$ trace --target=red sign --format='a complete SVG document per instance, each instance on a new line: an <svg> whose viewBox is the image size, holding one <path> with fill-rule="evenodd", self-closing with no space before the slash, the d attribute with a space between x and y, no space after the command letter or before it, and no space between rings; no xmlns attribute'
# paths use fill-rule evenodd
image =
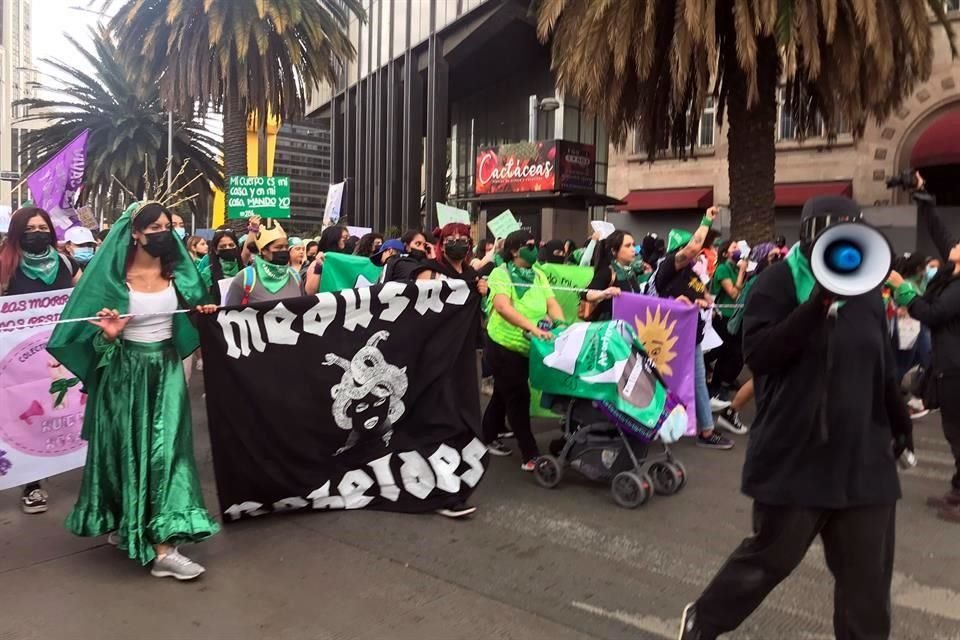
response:
<svg viewBox="0 0 960 640"><path fill-rule="evenodd" d="M475 194L519 193L587 190L591 192L594 186L595 153L594 146L559 140L522 142L491 148L480 149L476 161L474 188Z"/></svg>
<svg viewBox="0 0 960 640"><path fill-rule="evenodd" d="M520 193L546 191L554 191L556 187L556 164L557 146L555 141L543 141L541 142L523 142L480 150L476 162L475 181L474 190L476 194L509 193Z"/></svg>

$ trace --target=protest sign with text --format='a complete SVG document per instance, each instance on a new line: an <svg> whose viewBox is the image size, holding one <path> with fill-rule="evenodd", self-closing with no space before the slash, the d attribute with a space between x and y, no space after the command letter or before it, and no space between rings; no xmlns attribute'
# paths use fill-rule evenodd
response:
<svg viewBox="0 0 960 640"><path fill-rule="evenodd" d="M0 490L21 485L65 472L83 465L86 454L86 444L81 438L85 401L79 380L48 353L45 348L54 326L34 326L58 320L72 290L64 290L0 298Z"/></svg>
<svg viewBox="0 0 960 640"><path fill-rule="evenodd" d="M227 206L228 218L248 218L252 216L259 216L263 218L290 218L290 177L242 176L230 176L227 194Z"/></svg>

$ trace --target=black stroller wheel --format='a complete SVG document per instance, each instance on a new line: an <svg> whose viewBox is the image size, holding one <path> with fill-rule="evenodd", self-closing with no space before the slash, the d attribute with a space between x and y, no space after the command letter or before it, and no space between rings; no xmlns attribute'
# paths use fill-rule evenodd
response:
<svg viewBox="0 0 960 640"><path fill-rule="evenodd" d="M628 470L617 474L611 482L611 493L614 500L621 507L632 509L639 507L648 501L653 489L648 479Z"/></svg>
<svg viewBox="0 0 960 640"><path fill-rule="evenodd" d="M550 489L554 488L561 482L563 474L563 469L557 458L549 456L542 456L536 460L534 471L534 475L535 479L539 485L545 488Z"/></svg>
<svg viewBox="0 0 960 640"><path fill-rule="evenodd" d="M677 489L677 493L681 490L686 486L688 479L688 475L685 466L678 460L675 459L668 462L668 464L674 467L679 474L681 479L680 483Z"/></svg>
<svg viewBox="0 0 960 640"><path fill-rule="evenodd" d="M685 483L685 472L680 468L670 462L657 462L650 465L648 473L652 479L652 483L656 493L659 495L668 496L678 493Z"/></svg>

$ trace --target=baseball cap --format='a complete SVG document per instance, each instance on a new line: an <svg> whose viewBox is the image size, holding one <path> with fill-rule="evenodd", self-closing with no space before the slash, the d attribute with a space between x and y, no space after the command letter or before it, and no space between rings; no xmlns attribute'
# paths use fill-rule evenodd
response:
<svg viewBox="0 0 960 640"><path fill-rule="evenodd" d="M95 244L95 239L92 233L88 228L81 226L75 226L66 230L64 234L64 240L75 245L90 244Z"/></svg>
<svg viewBox="0 0 960 640"><path fill-rule="evenodd" d="M403 242L398 239L389 239L382 244L378 252L372 255L371 259L373 263L379 266L382 266L382 254L388 250L393 250L402 253L405 248Z"/></svg>

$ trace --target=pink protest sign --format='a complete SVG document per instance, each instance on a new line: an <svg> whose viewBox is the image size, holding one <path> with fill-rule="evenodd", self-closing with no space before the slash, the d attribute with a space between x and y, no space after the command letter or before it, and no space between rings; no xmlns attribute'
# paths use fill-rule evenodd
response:
<svg viewBox="0 0 960 640"><path fill-rule="evenodd" d="M59 291L0 298L0 490L48 477L82 466L86 456L86 444L80 439L85 403L80 382L45 350L53 326L35 326L58 319L72 290Z"/></svg>

